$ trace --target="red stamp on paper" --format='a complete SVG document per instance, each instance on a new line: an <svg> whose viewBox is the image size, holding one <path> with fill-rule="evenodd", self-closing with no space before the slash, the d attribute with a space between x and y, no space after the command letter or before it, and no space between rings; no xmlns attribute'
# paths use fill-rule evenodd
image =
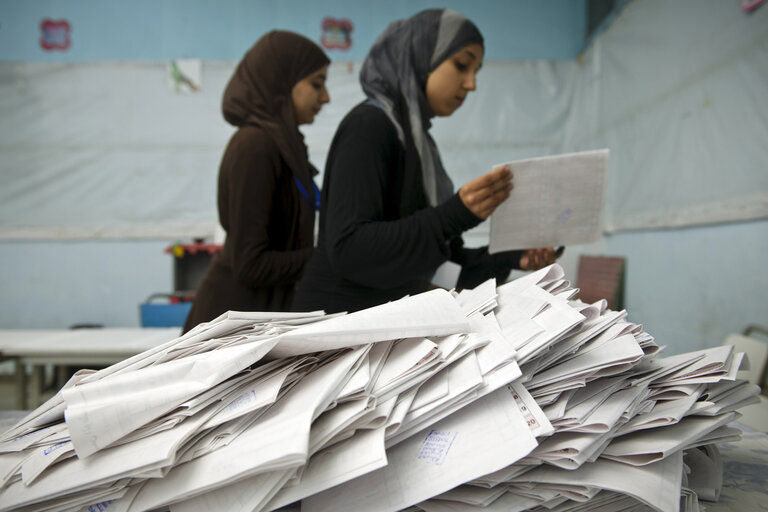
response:
<svg viewBox="0 0 768 512"><path fill-rule="evenodd" d="M327 17L322 21L322 32L321 43L327 49L335 49L346 50L350 48L352 44L351 34L353 30L353 25L348 19L338 19Z"/></svg>
<svg viewBox="0 0 768 512"><path fill-rule="evenodd" d="M48 51L55 50L66 50L70 47L71 41L70 32L71 34L71 27L68 21L64 20L58 20L44 19L40 25L41 35L40 44L43 49Z"/></svg>

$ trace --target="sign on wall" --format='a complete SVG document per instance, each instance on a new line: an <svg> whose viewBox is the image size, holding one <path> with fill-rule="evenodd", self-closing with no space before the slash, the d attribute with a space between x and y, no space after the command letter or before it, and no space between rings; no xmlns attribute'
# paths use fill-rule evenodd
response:
<svg viewBox="0 0 768 512"><path fill-rule="evenodd" d="M51 51L58 50L65 51L69 49L71 44L71 24L66 20L54 20L46 18L41 21L40 26L41 33L40 42L40 46L46 51Z"/></svg>
<svg viewBox="0 0 768 512"><path fill-rule="evenodd" d="M330 17L326 17L322 23L322 30L321 43L327 49L348 50L352 45L352 41L351 34L353 30L353 23L347 19L337 19Z"/></svg>
<svg viewBox="0 0 768 512"><path fill-rule="evenodd" d="M168 65L168 84L172 92L181 93L200 92L202 73L202 61L199 59L176 59L170 61Z"/></svg>

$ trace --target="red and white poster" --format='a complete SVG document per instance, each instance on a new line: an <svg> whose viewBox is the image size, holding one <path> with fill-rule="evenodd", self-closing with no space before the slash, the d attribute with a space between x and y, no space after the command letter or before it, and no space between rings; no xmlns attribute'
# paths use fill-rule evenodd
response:
<svg viewBox="0 0 768 512"><path fill-rule="evenodd" d="M68 50L71 44L71 26L67 20L53 20L45 18L40 24L41 35L40 40L40 46L47 51L60 50L64 51Z"/></svg>
<svg viewBox="0 0 768 512"><path fill-rule="evenodd" d="M352 44L351 34L353 30L353 26L352 22L346 19L338 19L327 17L322 21L322 32L321 43L327 49L331 49L348 50Z"/></svg>

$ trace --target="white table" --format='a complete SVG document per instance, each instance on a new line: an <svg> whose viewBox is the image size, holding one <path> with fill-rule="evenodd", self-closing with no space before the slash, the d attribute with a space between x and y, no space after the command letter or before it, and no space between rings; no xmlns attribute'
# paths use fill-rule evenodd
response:
<svg viewBox="0 0 768 512"><path fill-rule="evenodd" d="M52 365L57 368L64 366L77 366L82 367L110 365L176 338L180 335L181 329L177 327L168 328L107 328L52 330L0 330L0 360L13 360L15 365L16 409L28 409L27 398L29 392L33 395L34 408L38 405L40 391L39 386L30 389L25 370L26 365L32 366L34 374L41 375L44 365ZM64 382L57 382L60 387Z"/></svg>

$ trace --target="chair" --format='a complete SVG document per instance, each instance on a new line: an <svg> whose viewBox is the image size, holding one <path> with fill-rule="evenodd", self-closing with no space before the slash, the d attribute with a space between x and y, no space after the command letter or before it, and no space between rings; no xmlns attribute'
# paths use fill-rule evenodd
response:
<svg viewBox="0 0 768 512"><path fill-rule="evenodd" d="M768 370L768 342L754 337L752 334L758 332L768 337L768 328L756 325L750 325L740 334L732 334L727 337L724 344L734 346L735 351L744 352L749 360L749 369L739 371L738 378L748 380L750 383L759 385L764 393L768 390L768 386L766 386L766 373Z"/></svg>
<svg viewBox="0 0 768 512"><path fill-rule="evenodd" d="M607 301L609 309L618 311L624 309L624 277L626 260L622 257L581 255L579 259L577 278L577 286L579 290L579 299L586 303L592 303L603 298Z"/></svg>

